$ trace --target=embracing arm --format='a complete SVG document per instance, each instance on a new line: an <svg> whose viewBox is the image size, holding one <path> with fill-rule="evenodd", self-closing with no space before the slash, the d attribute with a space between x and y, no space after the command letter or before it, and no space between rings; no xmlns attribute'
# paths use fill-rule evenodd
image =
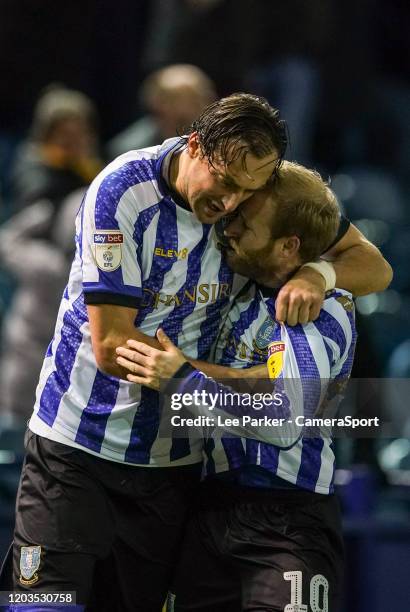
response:
<svg viewBox="0 0 410 612"><path fill-rule="evenodd" d="M237 392L231 387L223 384L206 375L188 363L183 354L160 329L156 334L163 349L162 351L133 340L127 341L127 348L117 347L117 363L128 370L127 380L161 391L174 402L191 395L195 400L182 403L179 408L173 407L174 410L184 407L195 416L205 416L214 415L220 419L218 425L231 434L250 437L284 447L295 444L301 433L301 428L293 420L287 421L291 410L294 415L303 414L303 395L299 381L279 379L272 381L268 380L262 391ZM273 428L268 424L261 424L257 417L261 409L265 418L283 420ZM225 421L227 417L234 417L234 420Z"/></svg>
<svg viewBox="0 0 410 612"><path fill-rule="evenodd" d="M392 279L392 269L376 247L366 239L363 235L354 225L350 224L348 231L322 258L332 260L336 275L336 287L346 289L356 296L363 295L386 289ZM318 318L325 294L325 281L323 276L310 267L302 267L296 273L282 288L278 295L276 303L276 316L278 321L285 321L292 326L298 323L305 323Z"/></svg>
<svg viewBox="0 0 410 612"><path fill-rule="evenodd" d="M348 290L355 296L366 295L370 293L382 291L388 287L393 277L392 268L382 255L376 246L369 242L361 232L355 226L351 224L347 233L333 248L324 255L324 259L331 259L336 273L336 287Z"/></svg>
<svg viewBox="0 0 410 612"><path fill-rule="evenodd" d="M117 361L116 348L119 346L126 346L126 341L131 338L149 345L155 348L162 349L159 343L156 339L146 335L135 328L134 323L137 313L137 309L123 306L107 304L89 305L87 307L89 319L93 352L99 369L111 376L126 379L128 372L118 365Z"/></svg>
<svg viewBox="0 0 410 612"><path fill-rule="evenodd" d="M259 379L264 379L268 378L268 372L265 364L254 366L250 368L236 368L220 365L198 360L191 359L187 357L187 361L196 369L201 371L208 376L217 379L242 379L246 378Z"/></svg>

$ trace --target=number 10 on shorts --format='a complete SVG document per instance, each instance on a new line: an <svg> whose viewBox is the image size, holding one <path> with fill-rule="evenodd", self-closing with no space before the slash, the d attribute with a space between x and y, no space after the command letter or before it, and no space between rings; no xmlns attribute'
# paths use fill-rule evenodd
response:
<svg viewBox="0 0 410 612"><path fill-rule="evenodd" d="M313 576L310 582L310 606L311 612L328 612L328 599L329 585L324 575L318 574ZM302 571L295 571L291 572L284 572L283 577L286 580L291 582L291 602L284 607L284 612L309 612L308 606L302 603Z"/></svg>

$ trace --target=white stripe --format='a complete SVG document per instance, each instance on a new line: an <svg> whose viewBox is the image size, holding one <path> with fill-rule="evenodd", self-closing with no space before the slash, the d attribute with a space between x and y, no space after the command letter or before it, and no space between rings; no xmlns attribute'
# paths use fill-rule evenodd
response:
<svg viewBox="0 0 410 612"><path fill-rule="evenodd" d="M139 406L141 395L141 386L122 381L119 387L117 396L116 403L108 418L103 442L101 448L101 453L108 455L114 451L116 455L120 455L124 459L130 440L134 418Z"/></svg>
<svg viewBox="0 0 410 612"><path fill-rule="evenodd" d="M323 439L324 443L321 453L321 461L319 474L315 489L318 492L323 492L323 490L329 491L331 481L333 473L334 454L330 447L331 440L327 437Z"/></svg>
<svg viewBox="0 0 410 612"><path fill-rule="evenodd" d="M288 451L282 450L279 453L279 458L278 462L277 475L296 485L298 472L301 464L302 448L302 442L300 442Z"/></svg>
<svg viewBox="0 0 410 612"><path fill-rule="evenodd" d="M319 405L320 406L325 398L330 376L330 366L328 357L323 337L312 322L303 326L306 336L306 338L310 348L319 373L321 387L321 391Z"/></svg>
<svg viewBox="0 0 410 612"><path fill-rule="evenodd" d="M68 430L73 433L73 437L75 438L80 423L83 410L87 405L90 397L97 369L95 362L90 361L91 342L88 321L80 327L84 336L76 355L70 378L70 385L67 391L63 395L59 407L54 425L56 428L61 427L64 431Z"/></svg>
<svg viewBox="0 0 410 612"><path fill-rule="evenodd" d="M261 456L260 447L260 443L258 443L257 451L256 464L256 465L260 465L261 463Z"/></svg>

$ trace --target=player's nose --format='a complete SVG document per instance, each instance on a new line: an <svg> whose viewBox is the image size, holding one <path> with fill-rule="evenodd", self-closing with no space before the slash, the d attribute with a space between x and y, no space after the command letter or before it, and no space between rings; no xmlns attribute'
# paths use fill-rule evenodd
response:
<svg viewBox="0 0 410 612"><path fill-rule="evenodd" d="M222 202L226 213L230 213L234 212L241 202L245 200L247 196L244 191L241 191L236 193L232 193L223 197Z"/></svg>

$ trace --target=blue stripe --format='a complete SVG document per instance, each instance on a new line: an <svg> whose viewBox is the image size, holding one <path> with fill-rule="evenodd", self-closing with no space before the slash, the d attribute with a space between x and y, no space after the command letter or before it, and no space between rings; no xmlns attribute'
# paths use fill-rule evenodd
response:
<svg viewBox="0 0 410 612"><path fill-rule="evenodd" d="M318 480L321 466L321 452L325 443L322 438L303 438L302 443L301 461L297 477L297 485L314 491Z"/></svg>
<svg viewBox="0 0 410 612"><path fill-rule="evenodd" d="M79 328L87 321L86 308L84 304L83 293L72 303L72 309L65 312L63 319L63 325L61 331L61 339L56 351L55 362L55 370L50 374L44 387L40 399L40 407L37 415L51 427L54 423L63 394L67 391L70 385L70 378L78 350L81 344L83 336Z"/></svg>
<svg viewBox="0 0 410 612"><path fill-rule="evenodd" d="M75 439L75 442L88 448L96 452L100 452L108 419L115 405L120 383L118 379L112 378L99 371L97 371L88 403L82 413L80 422Z"/></svg>
<svg viewBox="0 0 410 612"><path fill-rule="evenodd" d="M188 256L186 280L181 288L175 293L183 305L175 307L164 320L161 325L166 334L170 337L174 344L178 345L178 338L182 330L184 319L192 313L197 303L190 301L183 301L184 293L187 281L193 286L197 286L201 273L201 260L208 243L208 237L211 226L203 225L203 235L201 239ZM190 455L190 447L189 438L173 438L170 454L171 461Z"/></svg>
<svg viewBox="0 0 410 612"><path fill-rule="evenodd" d="M221 365L229 365L236 360L236 349L242 335L259 316L260 298L258 293L251 302L246 310L242 312L238 320L235 324L228 339L227 345L222 354L220 361ZM252 363L250 361L246 367L251 367Z"/></svg>
<svg viewBox="0 0 410 612"><path fill-rule="evenodd" d="M200 336L198 341L197 350L198 359L206 360L209 356L210 350L216 338L219 328L221 322L222 316L229 301L229 295L217 300L213 303L206 307L206 316L200 327ZM222 258L218 274L219 285L224 284L229 285L229 289L228 294L230 294L232 287L233 273L228 267Z"/></svg>
<svg viewBox="0 0 410 612"><path fill-rule="evenodd" d="M246 455L246 460L247 464L256 465L257 463L257 457L259 445L259 442L255 440L248 438L245 439Z"/></svg>
<svg viewBox="0 0 410 612"><path fill-rule="evenodd" d="M165 243L169 249L178 250L178 238L177 225L176 206L171 200L165 199L159 208L159 217L156 236L155 248L163 248ZM158 294L164 283L164 277L172 268L175 262L174 258L153 257L150 274L148 278L142 282L142 289L151 292L150 294ZM149 314L154 310L154 303L150 306L142 306L140 309L136 318L135 325L138 328Z"/></svg>
<svg viewBox="0 0 410 612"><path fill-rule="evenodd" d="M261 443L260 446L260 463L261 467L269 470L273 473L277 472L280 451L278 447L269 444Z"/></svg>
<svg viewBox="0 0 410 612"><path fill-rule="evenodd" d="M240 437L234 436L236 437L222 437L221 441L227 458L228 459L229 469L234 469L242 466L246 464L246 454Z"/></svg>
<svg viewBox="0 0 410 612"><path fill-rule="evenodd" d="M290 339L297 363L299 371L300 378L319 379L320 384L320 377L317 365L306 336L305 331L302 325L299 324L292 327L287 325L286 330Z"/></svg>
<svg viewBox="0 0 410 612"><path fill-rule="evenodd" d="M320 402L321 382L319 373L315 359L310 347L303 328L300 324L293 327L287 326L287 331L293 348L297 363L300 377L302 381L304 413L305 417L313 417ZM298 473L296 484L305 488L307 487L313 490L319 477L321 462L321 451L323 447L323 439L319 438L305 437L302 441L301 461ZM311 428L308 435L313 436Z"/></svg>
<svg viewBox="0 0 410 612"><path fill-rule="evenodd" d="M181 305L175 305L173 309L162 322L161 326L165 332L170 338L174 344L178 345L178 337L182 330L184 319L190 315L194 310L196 306L196 302L189 300L183 300L185 290L188 281L190 286L197 286L199 280L201 275L201 260L206 248L208 244L208 236L211 226L207 225L203 225L203 235L201 239L189 254L187 262L187 268L186 279L184 283L176 293L176 295Z"/></svg>
<svg viewBox="0 0 410 612"><path fill-rule="evenodd" d="M157 436L160 422L160 414L159 393L146 387L141 387L141 401L134 418L130 436L130 441L125 454L124 460L131 463L149 464L150 460L150 450Z"/></svg>
<svg viewBox="0 0 410 612"><path fill-rule="evenodd" d="M159 393L142 386L141 391L141 402L133 421L129 445L125 457L125 461L148 464L150 460L150 450L157 436L160 422ZM178 241L176 207L172 200L164 200L158 208L159 212L155 247L163 247L165 243L171 249L178 250ZM166 258L158 257L153 259L149 277L142 284L143 294L145 289L155 294L159 292L163 285L165 275L172 267L175 261L173 258ZM135 326L140 327L145 318L154 310L154 303L150 306L141 306L136 317Z"/></svg>
<svg viewBox="0 0 410 612"><path fill-rule="evenodd" d="M52 346L54 340L54 336L53 338L50 342L47 348L45 356L47 359L47 357L51 357L53 355Z"/></svg>
<svg viewBox="0 0 410 612"><path fill-rule="evenodd" d="M336 342L339 347L340 351L340 355L342 356L346 348L346 339L344 331L340 324L335 317L330 314L322 309L320 315L319 319L313 322L315 326L318 330L321 335L330 338Z"/></svg>
<svg viewBox="0 0 410 612"><path fill-rule="evenodd" d="M287 332L291 342L299 371L299 376L302 382L304 415L306 417L313 417L320 402L321 388L321 381L319 371L314 357L303 328L300 324L293 327L287 326Z"/></svg>
<svg viewBox="0 0 410 612"><path fill-rule="evenodd" d="M134 228L134 232L133 237L135 242L137 246L136 250L137 258L138 263L141 270L143 269L142 261L143 239L144 234L150 225L155 215L159 212L161 201L140 212L135 223Z"/></svg>

